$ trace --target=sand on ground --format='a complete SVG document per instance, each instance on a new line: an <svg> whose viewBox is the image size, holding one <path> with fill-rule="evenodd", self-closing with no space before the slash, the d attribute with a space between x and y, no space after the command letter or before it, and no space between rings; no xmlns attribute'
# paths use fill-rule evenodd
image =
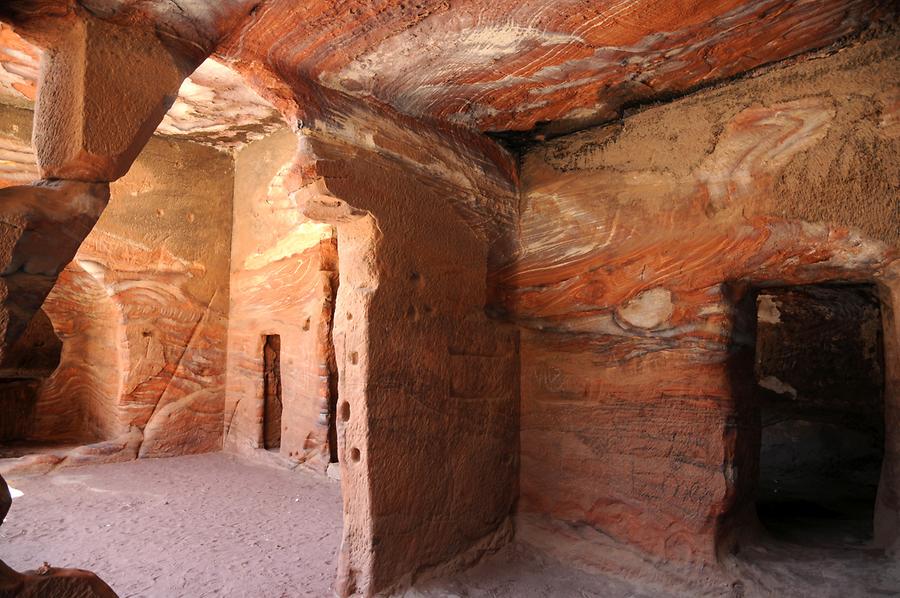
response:
<svg viewBox="0 0 900 598"><path fill-rule="evenodd" d="M122 597L164 598L222 596L265 598L331 595L343 519L339 483L311 473L281 469L249 462L221 453L163 459L152 459L71 469L49 475L8 480L11 486L25 493L16 500L0 532L0 558L18 570L38 568L44 560L54 566L86 568L97 573Z"/></svg>

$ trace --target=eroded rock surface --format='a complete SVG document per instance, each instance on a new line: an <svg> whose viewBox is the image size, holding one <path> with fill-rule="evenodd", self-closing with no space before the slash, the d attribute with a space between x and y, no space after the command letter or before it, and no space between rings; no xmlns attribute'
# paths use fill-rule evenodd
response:
<svg viewBox="0 0 900 598"><path fill-rule="evenodd" d="M878 280L898 257L897 192L893 173L898 171L894 89L881 73L896 66L896 39L889 38L643 111L615 125L574 134L533 149L524 156L521 243L516 260L495 274L507 313L522 325L522 457L520 510L524 519L546 517L584 528L576 533L538 522L537 541L552 551L555 541L578 544L580 557L610 570L640 569L609 546L622 543L670 562L716 562L743 510L752 508L749 486L756 458L746 441L752 434L753 371L746 345L752 337L741 296L755 285ZM893 473L882 484L896 509ZM870 179L872 192L856 186ZM835 172L859 173L841 179Z"/></svg>
<svg viewBox="0 0 900 598"><path fill-rule="evenodd" d="M217 450L221 445L225 368L224 346L228 280L228 239L220 234L231 227L231 160L224 154L195 144L154 140L124 179L112 185L112 205L77 252L67 256L61 265L71 261L43 305L63 346L59 364L37 381L29 401L15 399L18 405L30 405L14 427L16 439L95 445L73 452L69 446L14 465L16 471L40 471L97 460L106 461ZM40 246L64 249L59 236L51 232ZM27 132L21 128L1 138L14 147ZM68 183L70 187L86 187L85 183ZM19 150L31 154L26 145Z"/></svg>
<svg viewBox="0 0 900 598"><path fill-rule="evenodd" d="M764 64L832 43L890 12L888 2L746 2L734 0L712 4L696 1L664 4L639 1L608 3L573 1L549 4L540 1L457 4L436 0L412 4L348 2L336 7L318 2L298 4L289 0L272 0L263 4L229 41L221 53L238 61L260 61L279 73L294 74L357 97L382 101L407 114L450 121L483 131L527 131L545 122L547 131L559 131L616 118L622 106L688 91L697 86L723 79Z"/></svg>
<svg viewBox="0 0 900 598"><path fill-rule="evenodd" d="M12 598L117 598L117 594L95 574L81 569L63 569L52 567L44 567L39 570L20 573L15 572L0 561L0 595Z"/></svg>
<svg viewBox="0 0 900 598"><path fill-rule="evenodd" d="M244 83L240 75L230 68L211 59L207 59L181 83L176 97L157 128L156 134L186 138L219 147L236 147L253 140L261 138L283 126L280 116L277 111ZM17 107L32 108L36 99L42 49L17 35L8 24L0 23L0 101ZM17 156L11 150L0 145L0 155L6 159ZM35 175L21 180L26 183L40 177ZM0 162L0 174L6 170L5 165ZM33 167L33 158L23 165Z"/></svg>
<svg viewBox="0 0 900 598"><path fill-rule="evenodd" d="M309 217L336 226L340 274L333 333L338 373L338 435L345 522L337 585L340 595L373 595L445 567L464 566L508 541L512 532L510 516L515 496L518 434L516 331L486 318L485 306L488 263L499 254L515 214L515 170L511 156L494 144L458 128L412 127L413 121L388 109L370 109L344 98L344 107L358 117L353 123L340 120L303 130L293 173L293 198ZM298 95L294 111L315 115L317 107Z"/></svg>
<svg viewBox="0 0 900 598"><path fill-rule="evenodd" d="M614 119L629 105L672 97L776 61L837 42L891 16L890 2L865 0L820 2L731 0L714 4L695 1L665 5L639 0L601 4L574 0L550 5L539 1L456 4L435 0L409 5L393 2L370 6L362 1L333 6L318 1L300 5L288 0L197 3L178 8L161 1L136 3L119 0L115 2L80 2L90 13L116 26L155 23L162 44L191 60L212 51L220 40L219 56L248 74L264 68L288 79L296 77L361 98L385 103L408 115L457 123L480 131L536 131L556 133ZM54 1L31 5L17 1L6 8L6 18L40 39L52 25L41 26L41 20L69 23L78 9L72 2ZM34 52L15 41L14 52L0 59L6 73L0 80L12 94L33 97ZM187 107L196 105L184 88ZM240 100L242 106L253 107L257 102Z"/></svg>
<svg viewBox="0 0 900 598"><path fill-rule="evenodd" d="M38 456L19 471L218 449L253 452L276 443L266 433L267 389L280 388L279 455L318 468L340 457L345 521L336 590L342 595L387 593L410 581L471 563L510 540L515 508L526 540L631 576L646 566L717 567L752 518L754 455L751 298L759 285L876 281L886 304L896 302L897 216L898 95L885 73L896 71L897 41L893 35L627 115L622 121L526 148L520 160L481 132L529 132L533 139L616 119L636 103L668 98L857 34L896 13L887 1L618 3L330 3L276 0L205 3L9 0L0 14L28 39L45 47L34 135L40 177L69 179L0 191L0 198L41 196L10 206L0 249L6 319L0 312L0 347L9 346L44 300L63 264L75 256L44 305L63 346L60 367L39 387L39 425L57 441L75 429L93 442ZM197 99L169 112L168 131L188 131L187 116L201 117L197 132L217 140L217 118L198 109L210 97L182 81L211 53L243 75L256 94L236 90L232 73L212 66L211 101L252 108L245 140L269 128L272 102L292 129L247 146L236 158L241 180L235 182L229 157L151 141L148 155L167 166L132 163L180 91ZM897 370L887 363L885 456L876 514L879 547L896 548L900 527ZM29 98L34 50L4 28L3 90ZM16 145L1 145L3 182L28 180L28 161ZM104 182L123 177L112 197L132 202L111 210L78 250L102 208ZM896 317L885 309L885 351L897 351ZM763 384L778 393L790 387L773 374ZM71 241L58 246L58 231L72 231ZM178 171L206 174L187 182Z"/></svg>

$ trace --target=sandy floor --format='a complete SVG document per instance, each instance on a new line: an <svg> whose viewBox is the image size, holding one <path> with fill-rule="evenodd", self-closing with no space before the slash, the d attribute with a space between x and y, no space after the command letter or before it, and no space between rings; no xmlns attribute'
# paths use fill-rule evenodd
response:
<svg viewBox="0 0 900 598"><path fill-rule="evenodd" d="M402 598L667 598L668 594L645 590L624 581L600 575L594 575L564 566L533 549L515 542L466 571L447 579L432 580L407 591Z"/></svg>
<svg viewBox="0 0 900 598"><path fill-rule="evenodd" d="M25 495L15 501L6 522L0 529L0 558L19 570L38 567L45 560L56 566L71 566L95 570L122 598L134 596L167 598L217 596L241 597L330 596L340 539L341 511L339 483L312 475L247 463L223 454L206 455L84 467L46 476L8 480Z"/></svg>
<svg viewBox="0 0 900 598"><path fill-rule="evenodd" d="M121 596L162 598L331 596L342 522L339 483L314 474L251 463L221 453L216 454L83 467L45 476L9 480L12 486L23 492L0 531L0 558L19 570L39 567L41 562L90 569L101 575ZM732 596L817 596L841 598L860 596L900 596L900 565L868 550L802 549L788 545L772 544L743 551L728 567L737 583L718 590L683 595ZM405 593L406 597L529 598L663 598L666 594L615 579L574 570L521 544L513 544L464 573L427 583Z"/></svg>
<svg viewBox="0 0 900 598"><path fill-rule="evenodd" d="M733 559L732 570L739 580L741 594L747 598L767 597L834 598L900 597L900 563L878 551L865 549L799 548L795 545L771 541L764 545L753 546L741 551L740 558Z"/></svg>
<svg viewBox="0 0 900 598"><path fill-rule="evenodd" d="M255 597L331 596L340 536L341 516L339 483L326 478L248 462L221 453L206 455L83 467L51 475L8 480L25 494L14 501L13 509L0 531L0 558L19 570L34 568L46 560L55 566L72 566L94 570L123 597L198 598L206 596ZM454 596L535 598L548 597L647 598L627 583L568 569L520 545L513 545L462 574L411 590L405 595L447 598Z"/></svg>

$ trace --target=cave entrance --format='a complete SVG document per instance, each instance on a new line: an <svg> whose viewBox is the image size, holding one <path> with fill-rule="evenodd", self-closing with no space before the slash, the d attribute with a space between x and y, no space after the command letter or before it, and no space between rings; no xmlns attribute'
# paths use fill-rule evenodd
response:
<svg viewBox="0 0 900 598"><path fill-rule="evenodd" d="M757 516L770 535L778 539L808 546L864 546L872 541L874 511L885 446L884 365L880 303L874 285L813 285L762 289L757 296L757 322L755 372L760 420L759 471L756 505Z"/></svg>
<svg viewBox="0 0 900 598"><path fill-rule="evenodd" d="M265 336L263 347L263 411L263 445L266 450L279 450L281 443L283 404L282 399L282 386L280 366L281 340L280 335L274 334Z"/></svg>

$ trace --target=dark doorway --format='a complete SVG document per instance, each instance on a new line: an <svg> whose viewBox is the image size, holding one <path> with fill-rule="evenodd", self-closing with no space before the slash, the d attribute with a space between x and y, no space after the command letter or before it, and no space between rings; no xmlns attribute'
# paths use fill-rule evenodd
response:
<svg viewBox="0 0 900 598"><path fill-rule="evenodd" d="M883 349L880 304L873 285L812 285L808 286L764 289L757 296L757 332L755 370L760 411L761 432L757 513L763 526L778 539L811 546L863 546L872 540L874 508L884 450Z"/></svg>
<svg viewBox="0 0 900 598"><path fill-rule="evenodd" d="M280 365L280 335L266 335L263 349L264 378L263 383L264 387L263 394L264 403L263 432L263 444L265 449L270 450L280 448L281 442L282 414L283 410Z"/></svg>
<svg viewBox="0 0 900 598"><path fill-rule="evenodd" d="M328 379L328 394L326 419L328 427L327 438L329 463L338 463L337 409L339 386L338 382L339 378L334 341L334 330L337 295L340 283L339 270L338 242L336 237L321 241L320 245L322 260L322 271L326 273L328 278L330 291L326 299L325 312L328 325L325 352L325 363Z"/></svg>

